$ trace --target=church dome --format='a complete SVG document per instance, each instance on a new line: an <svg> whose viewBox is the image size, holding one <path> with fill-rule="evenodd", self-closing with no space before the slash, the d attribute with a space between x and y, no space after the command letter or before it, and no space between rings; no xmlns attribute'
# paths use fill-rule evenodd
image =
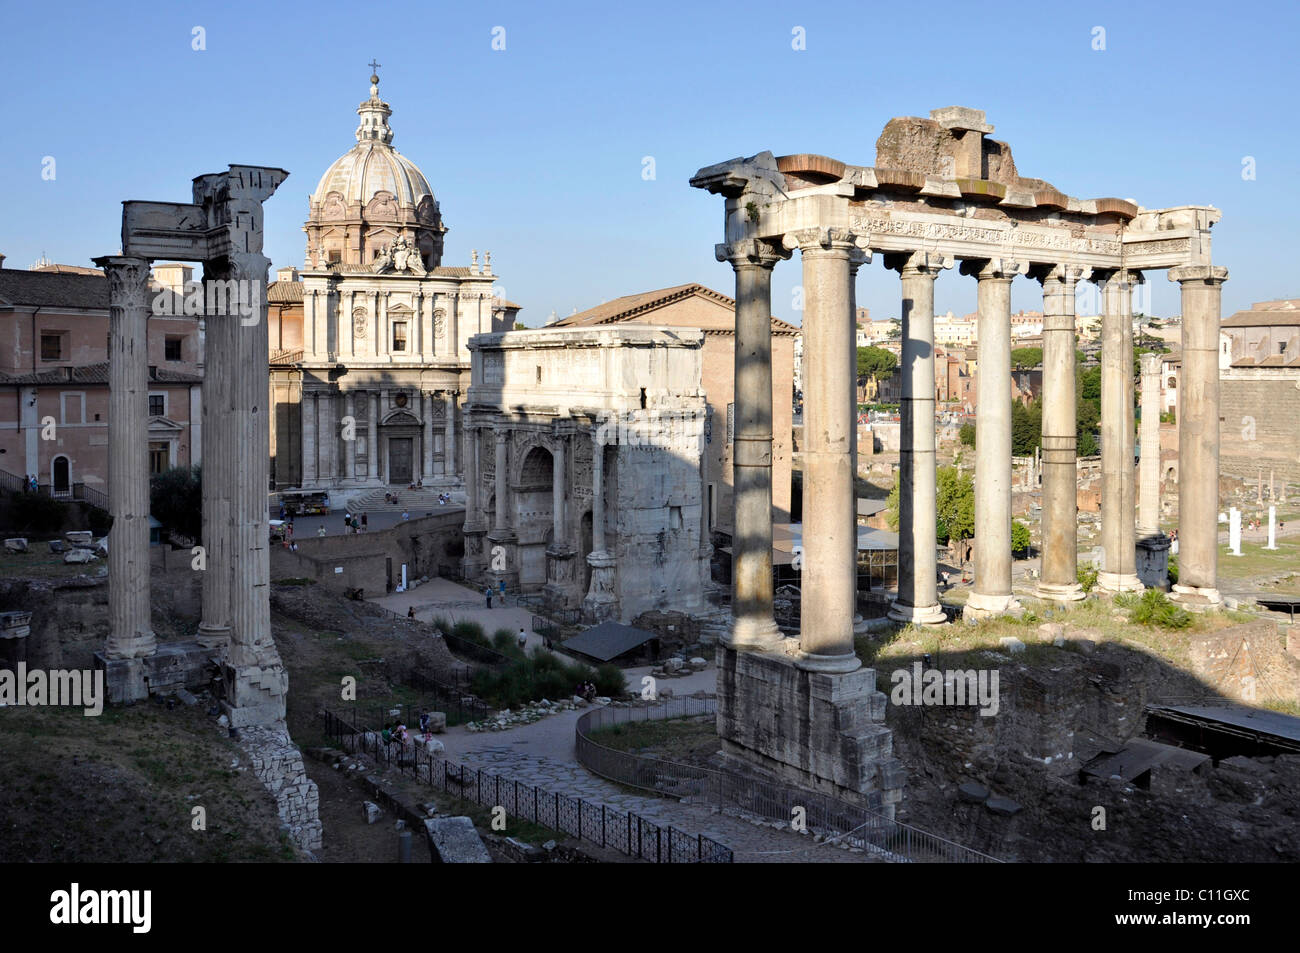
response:
<svg viewBox="0 0 1300 953"><path fill-rule="evenodd" d="M331 264L367 265L380 256L384 248L401 238L418 248L426 268L437 267L441 262L443 227L439 207L428 182L418 166L392 147L393 131L388 122L392 108L378 97L378 75L371 75L370 97L356 108L361 121L355 133L357 144L328 167L310 198L309 218L303 229L308 233L307 266L326 267Z"/></svg>

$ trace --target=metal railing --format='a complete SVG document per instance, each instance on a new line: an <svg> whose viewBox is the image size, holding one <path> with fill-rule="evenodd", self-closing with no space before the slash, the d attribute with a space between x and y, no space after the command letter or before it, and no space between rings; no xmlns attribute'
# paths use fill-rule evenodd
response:
<svg viewBox="0 0 1300 953"><path fill-rule="evenodd" d="M46 483L38 483L36 492L60 500L82 501L109 512L108 494L79 482L68 484L64 489L56 489L53 485ZM21 493L33 493L29 480L23 477L6 470L0 469L0 489L10 492Z"/></svg>
<svg viewBox="0 0 1300 953"><path fill-rule="evenodd" d="M667 797L691 800L723 810L739 811L769 821L790 822L796 808L802 809L808 831L901 862L1002 863L996 858L887 817L868 808L819 793L706 768L649 757L607 747L591 737L592 732L622 724L717 714L716 701L712 699L672 699L652 708L597 708L580 716L575 727L576 760L591 772L613 781Z"/></svg>
<svg viewBox="0 0 1300 953"><path fill-rule="evenodd" d="M641 860L656 863L731 863L735 857L728 847L702 834L695 835L656 823L630 811L624 812L610 807L433 756L418 744L385 743L380 733L359 726L354 709L351 722L329 710L320 711L326 735L350 753L363 753L442 792L488 807L502 807L510 817L535 823Z"/></svg>

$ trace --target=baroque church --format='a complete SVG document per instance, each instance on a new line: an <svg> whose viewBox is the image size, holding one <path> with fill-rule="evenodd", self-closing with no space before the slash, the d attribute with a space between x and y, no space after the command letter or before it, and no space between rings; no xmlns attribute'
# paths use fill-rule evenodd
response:
<svg viewBox="0 0 1300 953"><path fill-rule="evenodd" d="M513 329L519 307L495 295L490 252L472 252L469 266L443 265L444 226L440 207L422 171L392 146L391 107L378 96L378 75L371 75L370 97L358 106L357 144L328 167L310 198L304 267L280 269L268 291L271 344L270 367L273 408L271 443L273 489L326 492L335 508L351 500L418 483L432 492L463 490L463 454L456 449L470 373L469 338L475 334Z"/></svg>

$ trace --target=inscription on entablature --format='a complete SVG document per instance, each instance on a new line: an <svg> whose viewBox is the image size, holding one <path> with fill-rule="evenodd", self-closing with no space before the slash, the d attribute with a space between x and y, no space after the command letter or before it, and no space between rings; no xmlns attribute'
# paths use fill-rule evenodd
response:
<svg viewBox="0 0 1300 953"><path fill-rule="evenodd" d="M1190 251L1190 240L1186 238L1178 239L1163 239L1130 243L1128 247L1129 252L1147 255L1160 255Z"/></svg>
<svg viewBox="0 0 1300 953"><path fill-rule="evenodd" d="M984 228L971 225L850 216L850 227L854 232L900 236L924 240L966 242L1001 245L1008 244L1018 247L1041 248L1063 251L1118 255L1120 251L1120 242L1091 238L1074 238L1066 231L1025 231L1019 228L1005 229Z"/></svg>

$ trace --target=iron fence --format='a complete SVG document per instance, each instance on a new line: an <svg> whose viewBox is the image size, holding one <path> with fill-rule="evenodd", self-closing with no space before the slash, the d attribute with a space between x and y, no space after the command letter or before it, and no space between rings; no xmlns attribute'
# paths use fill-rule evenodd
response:
<svg viewBox="0 0 1300 953"><path fill-rule="evenodd" d="M666 797L690 800L723 810L739 811L770 821L790 822L796 808L802 809L808 831L899 862L1001 863L996 858L895 820L862 805L787 785L750 778L718 770L659 759L607 747L592 738L590 733L624 724L717 714L715 699L669 699L661 705L647 708L598 708L583 714L576 723L575 748L578 763L599 776Z"/></svg>
<svg viewBox="0 0 1300 953"><path fill-rule="evenodd" d="M553 791L435 756L420 744L385 743L381 733L361 727L354 708L350 721L329 710L320 711L326 736L351 753L363 753L445 793L489 807L502 807L510 817L534 823L622 853L633 858L655 863L733 863L734 854L727 846L701 834L693 835L599 803Z"/></svg>

